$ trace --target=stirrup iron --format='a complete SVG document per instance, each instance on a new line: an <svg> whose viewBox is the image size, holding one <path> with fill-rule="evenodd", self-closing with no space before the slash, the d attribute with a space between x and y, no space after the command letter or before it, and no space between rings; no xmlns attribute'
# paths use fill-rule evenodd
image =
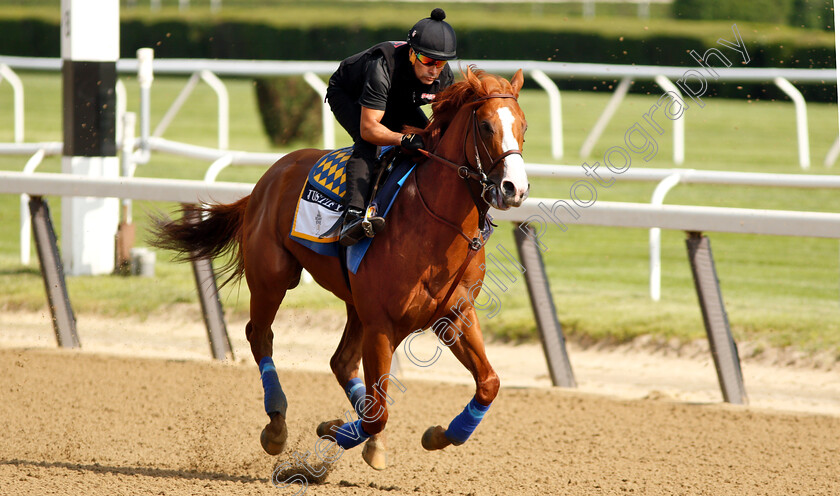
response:
<svg viewBox="0 0 840 496"><path fill-rule="evenodd" d="M361 224L363 228L365 235L369 238L373 238L376 233L373 225L370 220L370 218L375 216L376 212L376 209L374 205L367 206L367 208L363 219Z"/></svg>

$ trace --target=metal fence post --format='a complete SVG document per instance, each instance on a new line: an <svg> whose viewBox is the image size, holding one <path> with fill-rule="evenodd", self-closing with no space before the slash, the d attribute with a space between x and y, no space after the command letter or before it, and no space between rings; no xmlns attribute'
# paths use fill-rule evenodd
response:
<svg viewBox="0 0 840 496"><path fill-rule="evenodd" d="M688 232L687 247L696 289L711 350L724 400L729 403L742 404L748 403L736 344L732 336L712 255L709 238L698 232Z"/></svg>
<svg viewBox="0 0 840 496"><path fill-rule="evenodd" d="M572 388L577 386L566 349L565 340L560 322L558 320L548 280L539 248L534 240L536 236L535 228L525 224L517 224L514 230L514 234L520 258L525 269L525 279L528 289L532 306L547 362L553 385ZM526 228L530 234L525 233Z"/></svg>
<svg viewBox="0 0 840 496"><path fill-rule="evenodd" d="M58 345L67 348L81 348L76 328L76 321L67 291L64 271L57 244L57 240L46 201L41 196L31 196L29 203L32 219L33 233L49 304Z"/></svg>
<svg viewBox="0 0 840 496"><path fill-rule="evenodd" d="M218 360L233 359L234 357L224 319L224 313L219 296L213 267L210 259L205 258L192 261L192 266L204 320L213 357ZM193 212L192 218L196 220L197 214Z"/></svg>

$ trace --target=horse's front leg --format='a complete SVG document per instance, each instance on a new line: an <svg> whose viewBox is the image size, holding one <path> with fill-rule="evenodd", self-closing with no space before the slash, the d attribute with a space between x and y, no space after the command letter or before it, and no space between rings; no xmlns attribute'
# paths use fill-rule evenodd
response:
<svg viewBox="0 0 840 496"><path fill-rule="evenodd" d="M340 425L330 425L329 429L337 444L345 449L354 447L369 439L362 456L371 467L380 470L388 466L384 446L379 438L387 422L388 416L386 399L388 385L390 381L390 368L393 351L392 338L390 334L383 332L375 332L365 329L362 344L362 357L365 374L364 386L359 382L354 385L356 394L360 396L354 404L360 419ZM348 393L352 402L354 396Z"/></svg>
<svg viewBox="0 0 840 496"><path fill-rule="evenodd" d="M476 393L464 410L454 418L446 429L439 425L428 428L423 435L421 442L424 448L431 451L445 448L451 444L458 445L464 444L480 423L498 393L501 382L486 357L483 340L475 309L471 306L463 309L460 315L451 314L432 326L443 343L447 345L455 356L473 375L476 385Z"/></svg>
<svg viewBox="0 0 840 496"><path fill-rule="evenodd" d="M346 395L358 417L362 418L365 407L365 398L367 394L367 389L363 381L358 377L359 367L362 356L363 327L354 307L348 304L347 309L347 320L342 337L338 346L330 361L331 369L339 384L344 390ZM363 451L363 457L370 466L377 470L384 470L387 466L387 459L383 432L369 436ZM337 419L320 423L316 431L319 437L334 437L333 428L337 428L345 424L345 419ZM345 415L346 420L350 420L349 415Z"/></svg>

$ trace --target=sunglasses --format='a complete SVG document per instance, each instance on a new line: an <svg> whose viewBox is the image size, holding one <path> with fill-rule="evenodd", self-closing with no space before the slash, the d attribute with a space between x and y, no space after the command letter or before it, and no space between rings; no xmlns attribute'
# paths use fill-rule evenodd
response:
<svg viewBox="0 0 840 496"><path fill-rule="evenodd" d="M443 68L447 64L447 60L437 60L426 56L419 53L415 52L416 59L424 66L434 66L439 69Z"/></svg>

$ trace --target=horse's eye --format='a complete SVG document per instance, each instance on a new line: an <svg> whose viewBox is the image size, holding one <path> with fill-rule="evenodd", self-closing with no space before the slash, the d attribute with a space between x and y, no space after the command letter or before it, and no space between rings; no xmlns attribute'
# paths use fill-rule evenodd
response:
<svg viewBox="0 0 840 496"><path fill-rule="evenodd" d="M492 124L488 121L481 121L480 126L482 133L491 135L494 134L494 130Z"/></svg>

